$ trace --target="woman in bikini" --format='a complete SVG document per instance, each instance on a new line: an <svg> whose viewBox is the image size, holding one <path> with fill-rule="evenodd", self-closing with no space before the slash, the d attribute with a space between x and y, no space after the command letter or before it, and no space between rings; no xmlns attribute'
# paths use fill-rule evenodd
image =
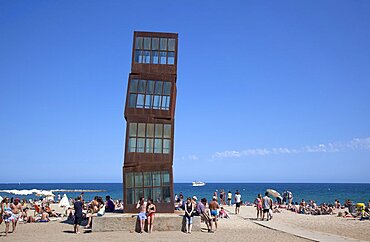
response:
<svg viewBox="0 0 370 242"><path fill-rule="evenodd" d="M258 194L258 195L255 201L256 206L257 210L257 221L259 217L262 218L263 211L262 206L262 198L261 194Z"/></svg>
<svg viewBox="0 0 370 242"><path fill-rule="evenodd" d="M148 229L148 233L151 233L153 229L153 224L156 210L156 206L153 203L153 201L150 197L149 199L148 197L146 210L147 214Z"/></svg>
<svg viewBox="0 0 370 242"><path fill-rule="evenodd" d="M5 197L1 202L1 213L2 218L5 223L6 226L5 231L6 236L7 236L9 231L10 223L11 222L13 227L13 231L14 231L15 225L15 218L10 207L9 200L9 198Z"/></svg>

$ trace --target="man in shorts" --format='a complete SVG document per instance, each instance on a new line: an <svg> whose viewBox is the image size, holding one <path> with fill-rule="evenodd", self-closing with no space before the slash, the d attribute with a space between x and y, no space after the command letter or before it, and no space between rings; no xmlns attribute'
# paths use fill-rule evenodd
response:
<svg viewBox="0 0 370 242"><path fill-rule="evenodd" d="M272 209L272 200L269 196L269 194L270 193L266 192L264 197L262 199L263 213L262 220L263 222L266 213L267 213L266 218L268 222L272 217L272 215L270 213L270 209Z"/></svg>
<svg viewBox="0 0 370 242"><path fill-rule="evenodd" d="M204 222L205 222L209 233L213 233L212 228L211 218L209 216L206 211L207 198L202 198L200 202L197 205L196 210L199 215Z"/></svg>
<svg viewBox="0 0 370 242"><path fill-rule="evenodd" d="M239 214L240 210L241 200L241 195L238 190L237 190L234 197L236 207L235 208L235 214Z"/></svg>
<svg viewBox="0 0 370 242"><path fill-rule="evenodd" d="M82 196L78 196L77 201L75 201L74 206L75 213L74 214L74 233L79 234L79 227L81 224L83 219L82 214L82 206L83 208Z"/></svg>

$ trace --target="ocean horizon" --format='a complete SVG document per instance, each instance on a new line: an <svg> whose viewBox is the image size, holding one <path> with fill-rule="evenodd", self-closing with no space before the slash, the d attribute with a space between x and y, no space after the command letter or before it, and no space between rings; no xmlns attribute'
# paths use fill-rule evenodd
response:
<svg viewBox="0 0 370 242"><path fill-rule="evenodd" d="M191 182L174 183L174 193L179 195L180 191L186 197L196 196L200 198L206 197L209 201L212 197L214 192L219 192L222 188L226 193L230 190L233 194L237 189L241 193L243 201L253 202L258 193L263 194L268 189L273 189L281 193L286 190L292 191L294 198L293 202L299 202L303 199L307 200L315 200L318 204L323 203L333 203L336 198L343 204L346 199L350 199L355 202L366 202L370 200L370 183L238 183L232 182L224 183L206 183L206 185L201 187L193 187ZM59 192L62 196L65 193L69 197L77 197L83 191L85 191L84 196L86 200L91 200L95 196L103 196L110 195L113 199L118 200L123 199L123 188L122 183L83 183L0 183L0 196L15 197L30 199L40 198L33 194L31 195L16 195L4 192L4 190L29 190L33 189L46 190L54 190L56 196Z"/></svg>

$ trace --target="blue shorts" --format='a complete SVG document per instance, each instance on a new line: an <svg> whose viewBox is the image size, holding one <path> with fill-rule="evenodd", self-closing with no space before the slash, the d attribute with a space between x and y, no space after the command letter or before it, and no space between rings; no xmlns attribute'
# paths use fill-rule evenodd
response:
<svg viewBox="0 0 370 242"><path fill-rule="evenodd" d="M139 219L142 220L146 220L147 218L146 213L144 212L140 212L138 215Z"/></svg>
<svg viewBox="0 0 370 242"><path fill-rule="evenodd" d="M191 217L185 217L186 219L186 224L192 224L193 222L193 218Z"/></svg>
<svg viewBox="0 0 370 242"><path fill-rule="evenodd" d="M212 210L210 211L212 216L217 216L217 210Z"/></svg>

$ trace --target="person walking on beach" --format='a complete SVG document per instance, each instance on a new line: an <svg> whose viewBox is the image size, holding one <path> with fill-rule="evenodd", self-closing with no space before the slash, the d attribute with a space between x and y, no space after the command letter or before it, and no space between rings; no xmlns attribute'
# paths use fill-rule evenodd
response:
<svg viewBox="0 0 370 242"><path fill-rule="evenodd" d="M149 233L151 233L153 229L154 217L155 217L156 207L154 203L153 205L153 201L150 197L149 199L148 197L146 210L147 214L148 229L147 227L148 234Z"/></svg>
<svg viewBox="0 0 370 242"><path fill-rule="evenodd" d="M186 233L191 233L192 227L193 214L194 210L194 205L190 197L188 197L185 206L185 210L186 228Z"/></svg>
<svg viewBox="0 0 370 242"><path fill-rule="evenodd" d="M237 189L234 197L235 203L235 214L239 214L240 210L241 200L241 195Z"/></svg>
<svg viewBox="0 0 370 242"><path fill-rule="evenodd" d="M232 194L230 190L228 193L228 199L227 197L228 201L228 206L231 206Z"/></svg>
<svg viewBox="0 0 370 242"><path fill-rule="evenodd" d="M218 209L220 208L216 198L212 198L214 199L209 203L209 207L211 216L211 222L212 220L215 224L215 231L217 228L217 223L218 213Z"/></svg>
<svg viewBox="0 0 370 242"><path fill-rule="evenodd" d="M147 219L146 212L146 203L144 199L144 197L141 197L138 202L136 206L137 210L138 208L139 214L138 212L138 217L140 221L140 233L142 233L144 232L145 220Z"/></svg>
<svg viewBox="0 0 370 242"><path fill-rule="evenodd" d="M75 215L74 222L74 233L79 234L79 226L80 226L83 219L82 216L82 210L83 204L81 195L80 197L79 195L77 199L74 203L74 211L75 209L74 217Z"/></svg>
<svg viewBox="0 0 370 242"><path fill-rule="evenodd" d="M9 198L5 197L1 202L1 208L2 218L5 223L5 236L7 236L9 231L10 223L11 221L12 223L13 229L14 231L14 217L12 211L10 207L9 200Z"/></svg>
<svg viewBox="0 0 370 242"><path fill-rule="evenodd" d="M256 206L257 210L257 221L258 219L258 218L262 218L263 213L262 202L262 198L261 194L258 194L258 195L255 201Z"/></svg>
<svg viewBox="0 0 370 242"><path fill-rule="evenodd" d="M268 222L270 218L271 220L272 218L272 217L270 213L270 209L272 209L272 200L269 196L269 194L270 193L266 192L264 197L262 199L263 212L262 221L263 221L266 213L266 218Z"/></svg>
<svg viewBox="0 0 370 242"><path fill-rule="evenodd" d="M20 203L20 199L19 198L15 198L13 202L13 203L10 204L10 207L12 211L14 219L13 222L13 227L12 232L14 232L16 228L18 220L19 220L22 214L22 207Z"/></svg>

